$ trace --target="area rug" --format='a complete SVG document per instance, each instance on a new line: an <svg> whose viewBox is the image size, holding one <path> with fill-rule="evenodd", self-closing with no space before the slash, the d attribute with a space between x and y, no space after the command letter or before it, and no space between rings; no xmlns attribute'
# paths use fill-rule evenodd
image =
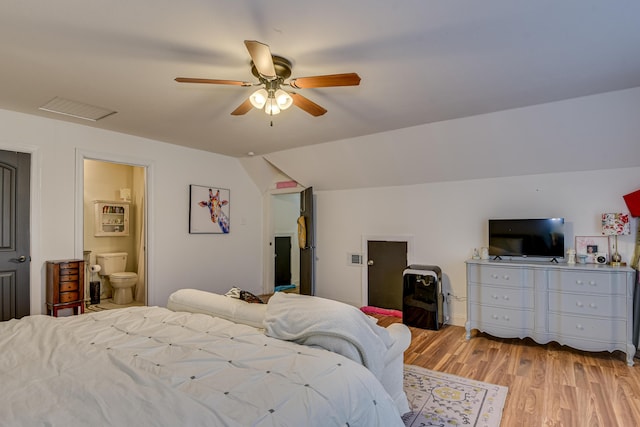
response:
<svg viewBox="0 0 640 427"><path fill-rule="evenodd" d="M404 365L404 389L409 401L410 411L402 417L406 427L440 426L460 426L464 425L482 427L499 427L508 390L507 387L471 380L457 376L438 372L412 365Z"/></svg>

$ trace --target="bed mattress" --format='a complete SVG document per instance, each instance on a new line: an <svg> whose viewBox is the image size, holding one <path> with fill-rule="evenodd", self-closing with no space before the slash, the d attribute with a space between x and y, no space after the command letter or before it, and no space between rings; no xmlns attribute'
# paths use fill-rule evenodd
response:
<svg viewBox="0 0 640 427"><path fill-rule="evenodd" d="M0 426L27 426L36 425L59 426L111 425L116 426L343 426L390 427L403 425L394 403L377 379L364 367L338 354L267 337L261 330L203 314L175 312L159 307L134 307L63 318L36 316L0 323Z"/></svg>

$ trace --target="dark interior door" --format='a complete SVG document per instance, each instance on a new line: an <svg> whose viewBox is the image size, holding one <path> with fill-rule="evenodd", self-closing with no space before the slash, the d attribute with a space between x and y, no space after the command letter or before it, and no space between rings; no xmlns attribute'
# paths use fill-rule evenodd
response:
<svg viewBox="0 0 640 427"><path fill-rule="evenodd" d="M388 309L402 310L403 286L403 272L407 266L407 241L367 241L368 268L368 305Z"/></svg>
<svg viewBox="0 0 640 427"><path fill-rule="evenodd" d="M275 236L275 261L274 286L291 285L291 236Z"/></svg>
<svg viewBox="0 0 640 427"><path fill-rule="evenodd" d="M304 218L306 237L305 246L300 248L300 294L313 295L315 291L314 288L314 263L315 239L314 232L313 195L312 186L301 192L300 199L300 216Z"/></svg>
<svg viewBox="0 0 640 427"><path fill-rule="evenodd" d="M5 151L0 151L0 320L4 321L13 318L20 318L30 314L29 270L30 264L29 232L30 178L30 154Z"/></svg>

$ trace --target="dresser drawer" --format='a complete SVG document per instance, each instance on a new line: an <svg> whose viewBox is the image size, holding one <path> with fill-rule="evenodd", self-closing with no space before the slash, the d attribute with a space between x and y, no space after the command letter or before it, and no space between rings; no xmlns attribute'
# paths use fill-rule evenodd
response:
<svg viewBox="0 0 640 427"><path fill-rule="evenodd" d="M475 265L469 268L468 273L470 281L477 283L510 286L515 286L519 287L524 286L532 286L527 279L527 272L525 269L517 268L511 268L499 266Z"/></svg>
<svg viewBox="0 0 640 427"><path fill-rule="evenodd" d="M591 317L585 317L555 314L549 313L549 331L559 337L566 336L581 338L591 341L600 341L605 343L626 342L626 320L606 319Z"/></svg>
<svg viewBox="0 0 640 427"><path fill-rule="evenodd" d="M610 273L601 272L565 271L555 271L550 273L549 289L568 292L601 294L610 295L626 295L626 281L618 281L614 280L615 276Z"/></svg>
<svg viewBox="0 0 640 427"><path fill-rule="evenodd" d="M587 316L597 316L609 318L617 318L626 319L626 298L617 296L587 294L585 293L581 294L549 292L549 310L553 312L582 315Z"/></svg>
<svg viewBox="0 0 640 427"><path fill-rule="evenodd" d="M62 275L59 277L59 281L64 282L74 281L78 281L79 277L79 276L76 271L76 273L74 274L68 274Z"/></svg>
<svg viewBox="0 0 640 427"><path fill-rule="evenodd" d="M60 270L60 274L66 274L71 271L75 273L76 275L80 267L79 262L68 262L66 263L61 263L59 266Z"/></svg>
<svg viewBox="0 0 640 427"><path fill-rule="evenodd" d="M533 311L475 304L469 304L470 318L478 325L480 329L490 329L490 325L517 330L528 329L533 329L534 325L534 316Z"/></svg>
<svg viewBox="0 0 640 427"><path fill-rule="evenodd" d="M59 291L61 292L65 292L77 290L79 289L79 283L76 279L76 281L68 281L60 282L59 285Z"/></svg>
<svg viewBox="0 0 640 427"><path fill-rule="evenodd" d="M64 303L79 300L79 292L61 292L59 298L60 303Z"/></svg>
<svg viewBox="0 0 640 427"><path fill-rule="evenodd" d="M518 308L533 309L534 292L532 288L507 287L469 284L467 296L470 302L480 304L501 306L508 308Z"/></svg>

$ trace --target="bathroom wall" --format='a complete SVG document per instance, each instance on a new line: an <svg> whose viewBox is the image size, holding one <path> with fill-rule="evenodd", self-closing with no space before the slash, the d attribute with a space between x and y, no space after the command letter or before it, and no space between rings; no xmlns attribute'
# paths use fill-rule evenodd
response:
<svg viewBox="0 0 640 427"><path fill-rule="evenodd" d="M90 160L84 160L84 251L91 251L89 264L96 264L96 254L108 252L125 252L129 254L127 261L127 271L136 272L138 267L137 250L136 244L140 231L137 211L141 207L136 205L136 201L140 199L137 193L144 190L144 184L137 185L136 181L140 181L140 173L134 174L134 170L143 168L114 163ZM94 236L95 217L94 200L121 201L120 194L120 188L131 188L130 231L129 236L104 236L98 237ZM105 288L106 295L103 291L103 297L109 297L109 289Z"/></svg>

